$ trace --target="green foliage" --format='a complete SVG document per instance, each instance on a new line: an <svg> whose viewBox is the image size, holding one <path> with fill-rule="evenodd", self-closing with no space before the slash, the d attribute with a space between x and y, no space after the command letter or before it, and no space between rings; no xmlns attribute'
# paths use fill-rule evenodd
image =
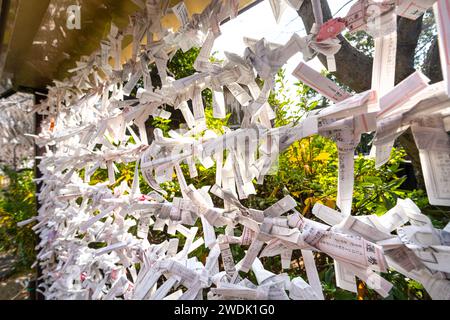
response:
<svg viewBox="0 0 450 320"><path fill-rule="evenodd" d="M10 182L9 186L5 189L0 191L0 251L11 251L15 254L17 261L15 267L16 271L26 270L30 268L35 259L35 253L34 249L36 242L36 237L34 233L31 229L32 225L28 225L23 227L17 227L17 223L30 218L36 215L35 189L35 185L33 181L33 170L25 170L17 172L7 167L2 168L5 175L9 178Z"/></svg>

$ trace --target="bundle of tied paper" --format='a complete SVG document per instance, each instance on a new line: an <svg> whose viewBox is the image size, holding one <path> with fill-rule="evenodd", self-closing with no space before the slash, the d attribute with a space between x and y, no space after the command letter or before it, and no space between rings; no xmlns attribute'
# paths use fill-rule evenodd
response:
<svg viewBox="0 0 450 320"><path fill-rule="evenodd" d="M326 32L319 1L313 1L316 23L311 34L304 37L294 34L285 45L272 44L264 40L245 39L247 48L243 56L228 53L225 62L211 62L209 58L214 41L220 34L220 22L236 16L240 2L235 0L213 0L201 13L190 16L184 2L168 9L168 0L136 1L142 9L131 18L128 29L120 30L113 25L109 36L91 56L83 58L72 71L72 77L49 88L48 98L34 109L48 117L35 141L47 150L39 166L42 173L39 216L20 225L35 221L33 228L40 235L38 262L42 268L41 291L50 299L324 299L313 252L322 252L335 260L337 286L356 293L356 276L385 298L393 286L380 275L393 269L421 283L433 298L450 300L450 225L439 231L410 199L401 200L383 216L352 216L353 176L353 155L362 133L375 131L377 165L385 164L395 139L410 126L419 148L430 204L450 205L450 192L448 180L450 145L448 134L449 104L448 79L433 85L418 71L394 87L396 13L411 17L402 9L405 2L385 1L380 8L384 23L376 24L376 17L364 28L375 37L375 58L372 90L358 94L350 94L302 62L294 72L295 76L335 103L331 106L307 115L301 123L272 128L274 113L267 100L277 71L298 51L307 61L319 53L328 56L329 66L335 68L333 55L341 48L337 36L344 26L335 24L337 32ZM312 213L327 224L305 218L296 210L297 202L289 195L263 211L245 207L240 201L256 193L253 182L262 183L279 155L295 141L317 133L335 140L339 152L337 211L316 203ZM234 130L225 127L222 135L208 129L201 92L208 88L213 94L213 117L226 117L224 87L238 100L244 113L241 127ZM166 64L178 49L185 51L194 46L203 46L194 65L197 73L177 81L168 75ZM289 269L293 250L301 250L308 281L266 271L258 257L281 256L282 269ZM167 137L157 128L150 137L145 124L149 116L170 119L166 104L180 110L187 125L183 128L169 131ZM215 185L198 188L186 182L181 166L186 163L191 178L197 177L197 162L206 168L216 167ZM439 37L443 37L449 29L447 2L440 0L434 6L439 18ZM119 163L136 163L133 182L115 180ZM133 37L133 53L130 60L121 65L122 39L129 35ZM178 31L163 29L160 19L172 11L181 23ZM181 196L170 198L160 185L175 178L180 186ZM163 86L154 88L148 65L155 62ZM108 179L93 185L89 179L99 169L107 169ZM242 261L235 261L231 245L242 246L247 250ZM150 229L168 233L168 240L157 242L149 236ZM353 10L341 23L351 31L356 30ZM153 191L147 194L140 193L140 172ZM200 260L192 253L203 245L207 250L206 259ZM282 1L271 1L276 17L281 14ZM359 1L356 8L365 14L369 7L368 1ZM134 99L127 98L141 78L143 82ZM244 277L250 270L256 275L257 284ZM223 200L223 208L214 204L211 194ZM303 1L286 1L295 8L300 8ZM255 81L256 74L265 82L261 88ZM448 66L447 55L442 55L443 66ZM185 238L180 246L178 234ZM441 44L444 54L450 49Z"/></svg>

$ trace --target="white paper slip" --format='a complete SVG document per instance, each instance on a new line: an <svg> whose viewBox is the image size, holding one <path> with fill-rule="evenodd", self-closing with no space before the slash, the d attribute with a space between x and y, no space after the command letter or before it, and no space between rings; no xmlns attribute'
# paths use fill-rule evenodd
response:
<svg viewBox="0 0 450 320"><path fill-rule="evenodd" d="M317 249L326 253L335 259L340 261L354 264L362 267L366 267L372 270L385 272L387 267L382 248L374 243L370 242L359 236L352 236L347 234L339 233L332 231L321 231L314 227L306 224L302 231L303 239L304 241Z"/></svg>
<svg viewBox="0 0 450 320"><path fill-rule="evenodd" d="M357 277L366 283L368 287L373 289L383 297L386 298L389 294L390 290L392 289L393 285L378 274L373 271L369 269L365 269L356 267L350 264L344 264L346 269L350 272L354 273Z"/></svg>
<svg viewBox="0 0 450 320"><path fill-rule="evenodd" d="M320 300L320 299L316 294L315 290L307 283L300 277L295 277L297 278L292 279L289 292L289 297L294 300Z"/></svg>
<svg viewBox="0 0 450 320"><path fill-rule="evenodd" d="M377 97L375 91L365 91L365 92L354 95L344 100L343 100L321 110L320 111L317 116L321 118L337 119L352 116L364 115L372 110L376 110L374 105L377 103Z"/></svg>
<svg viewBox="0 0 450 320"><path fill-rule="evenodd" d="M336 203L341 210L344 215L349 215L351 214L353 194L354 178L354 151L348 152L339 152L339 159L338 163L339 167L338 182L338 191L337 196Z"/></svg>
<svg viewBox="0 0 450 320"><path fill-rule="evenodd" d="M335 274L336 280L336 286L337 286L345 290L355 293L357 293L357 289L356 278L354 272L345 268L345 263L340 262L335 260L334 265Z"/></svg>
<svg viewBox="0 0 450 320"><path fill-rule="evenodd" d="M312 213L317 217L325 222L330 225L333 226L340 223L341 222L345 219L346 215L338 211L332 209L326 206L319 203L316 203L312 209Z"/></svg>
<svg viewBox="0 0 450 320"><path fill-rule="evenodd" d="M286 3L283 1L285 0L269 0L270 5L277 24L279 23L282 16L286 8Z"/></svg>
<svg viewBox="0 0 450 320"><path fill-rule="evenodd" d="M324 300L323 289L320 280L315 261L313 253L311 250L307 250L303 249L301 251L309 283L314 290L317 296L320 300Z"/></svg>
<svg viewBox="0 0 450 320"><path fill-rule="evenodd" d="M417 94L419 94L422 90L426 89L430 80L424 75L420 71L416 71L401 82L392 89L388 91L385 95L381 96L380 101L380 111L377 116L381 117L393 112L399 107L407 102Z"/></svg>
<svg viewBox="0 0 450 320"><path fill-rule="evenodd" d="M216 118L222 119L226 117L226 112L224 95L223 92L213 90L213 117Z"/></svg>
<svg viewBox="0 0 450 320"><path fill-rule="evenodd" d="M441 66L442 73L447 85L446 87L448 96L450 97L450 36L450 4L448 0L437 0L433 7L434 9L434 14L438 31L439 50L440 54Z"/></svg>
<svg viewBox="0 0 450 320"><path fill-rule="evenodd" d="M227 276L229 282L234 283L232 279L235 279L238 274L236 269L234 260L231 252L230 245L227 243L219 243L220 250L223 264L224 268L226 272Z"/></svg>

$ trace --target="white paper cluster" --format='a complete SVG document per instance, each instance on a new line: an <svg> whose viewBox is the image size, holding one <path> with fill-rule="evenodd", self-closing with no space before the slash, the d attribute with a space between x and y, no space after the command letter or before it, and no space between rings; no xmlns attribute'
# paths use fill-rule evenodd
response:
<svg viewBox="0 0 450 320"><path fill-rule="evenodd" d="M324 252L334 259L338 286L356 293L356 275L385 298L392 286L378 274L392 268L422 283L433 298L450 299L450 229L437 230L410 199L400 200L395 207L382 216L350 216L353 186L353 154L362 133L376 130L377 164L385 162L381 155L388 155L396 137L410 125L413 130L423 159L430 162L429 173L424 168L428 193L445 205L450 205L448 176L438 170L449 170L449 140L445 130L449 112L447 80L431 86L419 71L382 95L376 86L368 92L352 95L301 62L294 74L333 101L334 105L309 115L299 124L272 128L274 113L267 101L276 73L290 57L301 51L307 60L317 53L332 55L339 49L339 41L334 38L319 44L314 33L302 38L295 33L284 46L246 38L248 47L242 57L229 53L225 62L210 62L209 58L214 39L220 35L220 21L237 15L239 0L213 0L202 13L190 16L183 2L169 9L167 1L136 1L143 9L131 17L129 28L120 31L113 25L109 36L91 56L83 58L72 72L72 77L49 88L48 99L39 106L39 112L49 116L35 142L47 148L39 167L43 174L39 198L41 205L34 229L40 236L38 260L43 272L41 288L47 299L308 299L324 299L313 255L314 251ZM326 224L304 218L296 209L296 201L289 195L263 211L244 207L240 201L255 193L253 182L262 183L279 154L295 141L313 134L320 134L335 140L339 149L338 212L317 203L312 212ZM244 113L241 129L224 128L225 133L221 136L207 128L201 92L208 87L212 91L214 117L225 118L225 103L223 93L225 86L242 106ZM177 49L188 50L194 46L203 46L194 66L198 72L191 76L176 80L169 76L166 65ZM291 279L285 274L276 274L264 269L258 257L281 255L282 267L289 270L293 250L301 249L308 282L300 277ZM154 129L153 140L147 136L145 122L150 116L170 118L171 114L164 109L166 104L181 110L187 125L186 129L171 130L166 137L160 129ZM198 162L207 168L216 166L216 185L199 188L187 184L180 165L186 162L191 177L196 177ZM134 163L136 168L132 184L116 181L117 163ZM182 197L167 201L159 184L175 178L179 181ZM162 29L161 18L171 10L181 22L178 32ZM132 59L121 65L122 41L127 34L134 38ZM149 228L175 236L161 243L149 242ZM89 184L91 175L100 168L108 170L108 181L94 185ZM161 88L153 87L148 64L155 62L162 84ZM234 261L231 245L245 246L246 254L242 261ZM154 192L142 194L139 187L139 169ZM202 245L209 249L204 261L191 254ZM127 98L141 78L144 84L134 100ZM259 283L253 283L244 277L252 269ZM223 207L214 206L211 194L223 199ZM255 82L256 74L265 81L261 89ZM288 1L297 9L303 1ZM322 14L315 7L316 23Z"/></svg>

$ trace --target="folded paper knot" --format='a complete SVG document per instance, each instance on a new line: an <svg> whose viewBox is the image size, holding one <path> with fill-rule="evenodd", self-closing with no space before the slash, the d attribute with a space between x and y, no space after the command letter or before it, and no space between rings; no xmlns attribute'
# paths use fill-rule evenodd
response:
<svg viewBox="0 0 450 320"><path fill-rule="evenodd" d="M268 300L269 296L269 287L267 286L259 286L256 290L254 299L257 300Z"/></svg>

